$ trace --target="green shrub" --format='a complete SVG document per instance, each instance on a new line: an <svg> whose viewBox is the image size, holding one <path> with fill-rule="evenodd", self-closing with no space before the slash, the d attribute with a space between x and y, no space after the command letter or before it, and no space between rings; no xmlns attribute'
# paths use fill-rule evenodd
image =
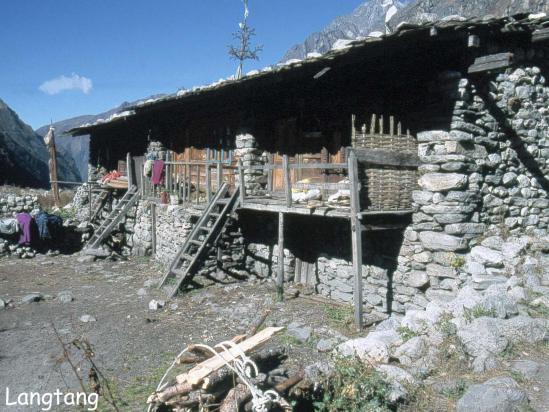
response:
<svg viewBox="0 0 549 412"><path fill-rule="evenodd" d="M315 410L322 412L382 412L390 410L390 403L389 399L390 387L381 374L372 368L367 366L357 359L343 358L336 360L334 372L324 383L325 392L322 400L315 403Z"/></svg>
<svg viewBox="0 0 549 412"><path fill-rule="evenodd" d="M411 338L419 336L420 334L414 331L408 327L406 326L398 326L397 331L400 336L404 342L405 342L411 339Z"/></svg>
<svg viewBox="0 0 549 412"><path fill-rule="evenodd" d="M479 305L476 305L471 308L464 308L464 318L466 322L470 322L474 319L486 316L487 317L495 317L496 313L495 309L491 308L492 309L487 309Z"/></svg>

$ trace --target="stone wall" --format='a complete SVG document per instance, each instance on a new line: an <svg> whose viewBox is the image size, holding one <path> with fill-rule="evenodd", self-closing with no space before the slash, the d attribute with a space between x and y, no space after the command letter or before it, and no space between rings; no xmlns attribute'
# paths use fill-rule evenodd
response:
<svg viewBox="0 0 549 412"><path fill-rule="evenodd" d="M40 205L38 200L38 196L34 194L0 194L0 217L12 217L14 213L29 212L39 209Z"/></svg>
<svg viewBox="0 0 549 412"><path fill-rule="evenodd" d="M449 131L429 131L418 134L420 165L420 190L414 193L414 208L413 223L407 231L395 280L416 289L416 296L423 296L428 300L451 300L460 288L468 284L477 289L485 289L494 284L503 284L520 270L531 247L546 237L549 214L547 195L549 166L548 115L549 91L540 70L533 66L500 74L478 85L457 73L445 73L442 78L457 85L457 94ZM416 308L407 303L406 309Z"/></svg>

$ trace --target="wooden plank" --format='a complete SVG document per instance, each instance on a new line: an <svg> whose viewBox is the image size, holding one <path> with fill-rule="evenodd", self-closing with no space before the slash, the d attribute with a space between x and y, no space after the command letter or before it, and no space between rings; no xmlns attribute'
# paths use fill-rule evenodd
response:
<svg viewBox="0 0 549 412"><path fill-rule="evenodd" d="M197 180L196 181L196 204L199 204L200 202L200 177L201 179L200 167L202 166L198 165L196 167Z"/></svg>
<svg viewBox="0 0 549 412"><path fill-rule="evenodd" d="M354 151L358 162L374 165L394 166L401 167L418 167L420 164L419 158L416 154L385 150L375 149L355 149Z"/></svg>
<svg viewBox="0 0 549 412"><path fill-rule="evenodd" d="M292 201L291 182L289 170L289 162L288 155L284 154L286 155L283 155L283 162L284 184L284 188L286 201L286 205L287 207L291 207L292 205Z"/></svg>
<svg viewBox="0 0 549 412"><path fill-rule="evenodd" d="M284 214L279 212L278 217L278 250L277 273L277 278L276 280L278 301L282 301L284 297L284 289L283 285L284 281Z"/></svg>
<svg viewBox="0 0 549 412"><path fill-rule="evenodd" d="M507 52L483 56L476 58L474 63L468 68L468 73L476 73L506 68L512 65L513 61L513 53Z"/></svg>
<svg viewBox="0 0 549 412"><path fill-rule="evenodd" d="M535 30L532 34L532 42L536 43L537 42L541 42L549 40L549 27L539 29Z"/></svg>
<svg viewBox="0 0 549 412"><path fill-rule="evenodd" d="M300 164L289 164L289 169L324 169L328 170L333 169L347 169L347 163L302 163ZM248 169L253 170L271 170L282 169L285 167L281 164L275 164L271 163L271 164L260 165L256 165L248 166Z"/></svg>
<svg viewBox="0 0 549 412"><path fill-rule="evenodd" d="M219 369L225 365L225 361L230 362L238 358L242 352L246 353L260 346L265 343L275 334L284 329L283 327L267 327L252 337L243 341L228 351L220 352L219 356L214 356L199 364L187 372L179 375L175 378L178 383L187 382L194 386L200 384L203 380L205 378L213 372Z"/></svg>
<svg viewBox="0 0 549 412"><path fill-rule="evenodd" d="M314 189L329 190L349 190L349 183L326 183L322 182L316 183L298 183L300 182L292 184L295 189L306 190Z"/></svg>
<svg viewBox="0 0 549 412"><path fill-rule="evenodd" d="M348 158L349 166L349 178L351 185L350 195L351 201L351 227L354 285L353 295L354 307L354 315L355 323L358 329L362 328L363 309L362 294L362 244L360 222L358 218L358 213L360 210L359 193L358 178L358 163L354 151L351 151Z"/></svg>

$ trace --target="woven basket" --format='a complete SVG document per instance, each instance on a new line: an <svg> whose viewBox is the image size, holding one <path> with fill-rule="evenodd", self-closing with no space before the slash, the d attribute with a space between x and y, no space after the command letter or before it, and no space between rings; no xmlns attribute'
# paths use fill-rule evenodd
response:
<svg viewBox="0 0 549 412"><path fill-rule="evenodd" d="M412 192L418 188L418 176L416 168L387 166L369 166L359 166L359 173L362 186L360 200L362 210L371 211L394 211L412 209ZM363 149L382 150L388 150L403 153L417 153L417 140L411 135L374 135L363 133L356 133L356 138L354 142L354 147Z"/></svg>

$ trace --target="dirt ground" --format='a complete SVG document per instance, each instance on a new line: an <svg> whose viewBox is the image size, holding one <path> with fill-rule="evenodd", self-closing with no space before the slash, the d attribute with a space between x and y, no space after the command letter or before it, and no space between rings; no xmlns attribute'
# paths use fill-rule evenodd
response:
<svg viewBox="0 0 549 412"><path fill-rule="evenodd" d="M65 343L77 338L89 341L94 349L94 361L107 379L121 411L146 411L146 399L153 391L164 372L178 353L190 343L215 344L246 332L266 309L272 309L265 325L287 326L291 322L298 322L313 328L312 337L305 343L301 343L283 331L269 342L267 347L285 347L289 358L282 365L291 375L306 366L324 359L329 355L317 352L316 345L320 338L337 338L341 340L355 335L352 324L352 315L349 309L299 298L287 299L281 303L276 302L273 282L252 280L246 282L219 284L185 293L167 302L164 308L156 311L148 309L151 299L165 300L164 292L153 285L162 276L161 269L155 262L145 258L136 258L126 261L102 261L91 263L78 263L78 255L53 257L41 255L34 259L0 258L0 299L11 302L6 309L0 310L0 411L39 411L40 407L6 407L5 388L9 387L12 399L21 392L78 391L79 384L63 353L63 347L57 336ZM422 389L413 403L402 408L406 411L452 411L462 392L432 389L447 381L462 380L470 385L501 374L514 377L528 393L533 410L546 411L549 404L549 350L546 344L544 348L516 348L503 363L508 364L515 359L531 359L539 363L543 369L535 381L524 380L504 369L481 375L470 374L463 361L441 363L440 367L429 379L433 385ZM70 356L80 374L87 376L86 364L74 350ZM45 299L39 302L22 303L22 299L30 293L41 293ZM72 302L62 303L57 296L64 291L70 291L74 298ZM91 315L97 321L83 322L80 318L85 315ZM101 402L99 411L111 411L110 405ZM77 410L73 408L57 407L51 410Z"/></svg>
<svg viewBox="0 0 549 412"><path fill-rule="evenodd" d="M259 281L217 285L187 293L168 301L162 310L150 311L148 305L151 299L165 299L164 292L149 284L159 279L162 273L155 262L143 258L114 262L77 263L78 255L49 257L42 256L29 260L6 258L0 259L0 298L12 301L13 307L0 310L0 388L9 387L11 395L23 392L52 392L58 388L66 392L66 387L78 390L78 382L67 362L62 362L63 347L56 336L55 329L64 343L76 338L84 338L92 344L95 351L95 361L104 375L108 378L122 405L121 410L143 410L146 397L152 392L167 366L182 349L192 343L216 344L246 331L265 308L273 309L265 324L286 326L290 321L301 321L314 328L313 339L302 345L283 332L268 344L275 346L284 345L291 356L284 366L291 372L314 362L324 356L314 349L319 337L342 337L338 330L351 337L350 314L333 307L299 298L276 303L273 283ZM45 296L43 301L25 304L20 302L23 297L35 291ZM61 303L56 296L63 291L70 291L75 299L69 303ZM97 321L85 323L79 319L84 315L92 315ZM5 393L0 393L0 411L6 404ZM29 408L18 409L12 406L5 410L40 410Z"/></svg>

